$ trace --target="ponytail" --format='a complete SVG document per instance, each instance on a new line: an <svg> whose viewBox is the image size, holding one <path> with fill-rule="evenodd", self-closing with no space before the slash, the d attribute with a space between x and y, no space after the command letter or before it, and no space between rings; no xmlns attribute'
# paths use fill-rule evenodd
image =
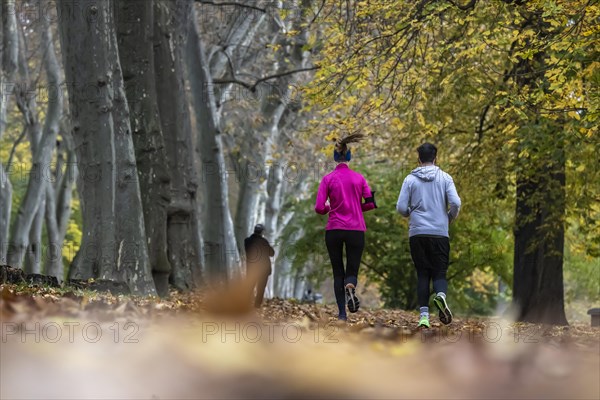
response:
<svg viewBox="0 0 600 400"><path fill-rule="evenodd" d="M335 143L334 158L338 158L349 160L348 154L349 150L347 145L350 143L355 143L359 142L363 139L365 135L361 133L357 133L350 135L340 139L339 138L334 140Z"/></svg>

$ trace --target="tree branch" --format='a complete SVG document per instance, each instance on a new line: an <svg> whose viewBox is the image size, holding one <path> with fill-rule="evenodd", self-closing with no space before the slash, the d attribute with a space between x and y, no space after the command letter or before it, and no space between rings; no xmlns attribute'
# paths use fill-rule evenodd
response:
<svg viewBox="0 0 600 400"><path fill-rule="evenodd" d="M318 10L315 14L311 21L308 24L308 26L312 26L313 23L317 20L320 15L326 4L326 0L322 0L322 2Z"/></svg>
<svg viewBox="0 0 600 400"><path fill-rule="evenodd" d="M215 6L233 6L250 9L253 10L265 13L267 13L267 9L261 8L256 6L235 2L217 2L209 0L195 0L195 2Z"/></svg>
<svg viewBox="0 0 600 400"><path fill-rule="evenodd" d="M386 273L379 270L372 266L361 260L361 264L362 264L370 270L380 277L385 280L387 278L387 274Z"/></svg>
<svg viewBox="0 0 600 400"><path fill-rule="evenodd" d="M218 84L236 84L240 85L244 87L252 92L254 92L259 84L269 80L271 80L290 75L297 73L311 71L316 70L320 68L318 65L313 67L303 68L298 69L275 74L265 77L259 79L253 84L242 81L235 78L230 79L214 80L213 83Z"/></svg>
<svg viewBox="0 0 600 400"><path fill-rule="evenodd" d="M466 11L470 9L474 9L475 6L477 2L477 0L471 0L468 4L464 5L459 4L456 2L452 0L446 0L450 3L456 7L464 11Z"/></svg>
<svg viewBox="0 0 600 400"><path fill-rule="evenodd" d="M484 127L484 123L488 112L491 106L491 104L487 104L482 111L481 115L480 116L479 126L477 131L478 133L478 139L479 143L480 143L483 137Z"/></svg>
<svg viewBox="0 0 600 400"><path fill-rule="evenodd" d="M6 165L6 174L8 175L11 168L13 158L17 147L21 142L25 136L27 132L27 125L25 124L20 135L14 143L11 149L7 164Z"/></svg>

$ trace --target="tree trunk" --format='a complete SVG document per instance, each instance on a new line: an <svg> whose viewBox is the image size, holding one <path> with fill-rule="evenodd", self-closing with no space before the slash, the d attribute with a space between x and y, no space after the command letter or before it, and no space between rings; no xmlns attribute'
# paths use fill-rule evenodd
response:
<svg viewBox="0 0 600 400"><path fill-rule="evenodd" d="M293 274L294 284L294 288L292 294L291 292L291 297L293 297L297 299L302 299L306 290L307 283L303 271L298 271Z"/></svg>
<svg viewBox="0 0 600 400"><path fill-rule="evenodd" d="M259 215L259 223L264 221L266 234L272 241L276 241L277 221L281 202L282 164L272 155L282 146L280 125L285 112L288 108L293 86L300 80L300 74L293 74L279 78L272 84L262 84L260 88L266 94L263 98L260 114L263 122L255 134L248 137L246 161L265 174L262 182L251 174L241 174L241 193L245 195L238 198L238 206L236 216L236 235L238 242L250 230L252 222ZM299 32L291 39L278 29L274 31L276 42L283 50L278 53L275 73L283 73L298 68L304 67L308 61L308 52L303 51L308 39L308 29L305 23L306 11L310 3L302 2L303 11L288 29ZM268 293L272 296L274 292L275 273L268 282ZM275 272L278 267L276 263L274 267Z"/></svg>
<svg viewBox="0 0 600 400"><path fill-rule="evenodd" d="M238 9L237 16L229 27L229 32L225 40L215 45L210 49L204 49L211 55L207 56L209 66L209 70L212 80L219 79L235 74L237 76L243 68L251 66L255 63L257 53L252 48L252 44L256 42L258 33L266 19L266 13L257 13L253 10L248 9L244 11ZM211 88L214 92L214 99L217 103L216 108L216 121L221 120L223 111L227 108L223 106L228 100L232 100L234 83L228 83L226 84L211 85ZM236 165L238 160L233 160Z"/></svg>
<svg viewBox="0 0 600 400"><path fill-rule="evenodd" d="M63 240L60 239L60 235L57 217L57 205L56 198L62 184L64 178L63 171L65 167L65 159L61 141L57 141L56 150L56 157L57 161L53 176L54 181L46 185L45 217L47 240L47 246L45 250L45 255L44 270L46 275L55 276L60 283L63 279L62 269L62 246Z"/></svg>
<svg viewBox="0 0 600 400"><path fill-rule="evenodd" d="M235 233L238 249L242 252L244 248L244 240L248 235L252 233L253 226L257 223L257 212L261 191L262 181L266 179L265 174L265 168L263 162L262 157L257 157L256 147L256 140L252 133L248 133L247 138L241 145L243 150L239 160L236 160L237 168L237 176L239 183L239 190L235 218Z"/></svg>
<svg viewBox="0 0 600 400"><path fill-rule="evenodd" d="M275 244L279 247L280 251L277 255L277 266L274 270L272 275L273 283L273 294L275 297L286 298L294 296L295 275L292 270L293 262L291 255L286 253L286 249L292 244L302 237L304 233L302 229L293 233L287 242L279 242L283 231L294 216L294 212L288 212L281 217L277 231L275 235ZM300 192L296 189L303 185L296 185L292 187L292 195Z"/></svg>
<svg viewBox="0 0 600 400"><path fill-rule="evenodd" d="M203 170L202 181L204 192L205 213L203 229L204 233L205 257L206 269L209 274L209 278L214 282L226 280L230 277L239 273L239 258L229 206L227 180L227 171L223 151L223 147L214 94L212 90L213 84L204 48L200 38L197 23L195 9L192 9L192 24L186 50L186 61L193 99L193 103L198 127L198 133L197 150L200 155Z"/></svg>
<svg viewBox="0 0 600 400"><path fill-rule="evenodd" d="M537 151L534 144L529 147L530 155L524 162L517 175L517 189L515 234L513 300L516 307L518 321L567 325L564 307L563 266L565 204L565 154L562 148ZM555 130L544 133L558 138L561 134Z"/></svg>
<svg viewBox="0 0 600 400"><path fill-rule="evenodd" d="M8 237L12 204L12 186L8 176L5 172L3 165L0 162L0 264L7 264Z"/></svg>
<svg viewBox="0 0 600 400"><path fill-rule="evenodd" d="M58 2L60 20L60 33L67 81L70 82L69 95L73 134L80 169L78 188L82 202L83 226L83 240L70 271L70 277L82 279L97 278L127 283L134 294L154 294L155 290L149 262L137 170L129 119L129 112L118 54L112 1L88 1L76 2L62 0Z"/></svg>
<svg viewBox="0 0 600 400"><path fill-rule="evenodd" d="M59 179L55 188L56 194L56 215L59 232L62 238L65 237L71 213L71 201L73 192L73 188L78 176L77 161L75 153L73 139L71 135L71 129L62 128L62 136L66 145L66 161L64 170Z"/></svg>
<svg viewBox="0 0 600 400"><path fill-rule="evenodd" d="M250 50L260 29L265 21L267 13L258 13L250 9L241 10L234 11L236 16L229 26L229 30L226 39L206 51L211 55L207 57L210 68L209 69L212 79L220 79L233 74L238 74L243 67L256 61L255 54ZM217 113L217 120L220 120L224 109L223 105L231 95L231 90L234 84L231 83L222 85L213 85L212 89L214 90L215 98L218 102Z"/></svg>
<svg viewBox="0 0 600 400"><path fill-rule="evenodd" d="M57 278L59 282L63 280L64 276L64 270L62 256L62 249L71 213L71 202L74 183L77 177L77 171L73 146L72 139L66 127L61 128L63 140L57 147L58 152L57 156L56 181L53 188L47 187L46 208L46 224L48 240L48 247L46 251L46 261L44 269L46 274Z"/></svg>
<svg viewBox="0 0 600 400"><path fill-rule="evenodd" d="M2 91L0 98L0 140L1 140L5 130L6 125L7 111L10 98L13 92L15 73L17 69L18 55L18 43L16 13L12 12L2 5L0 12L0 18L2 38L0 42L1 51L0 62L1 71L0 74L0 87ZM6 264L12 200L12 186L8 176L0 159L0 264Z"/></svg>
<svg viewBox="0 0 600 400"><path fill-rule="evenodd" d="M170 199L170 179L163 135L158 110L155 77L153 38L154 22L154 0L138 1L118 0L116 12L119 53L126 85L126 92L131 114L130 119L136 156L136 160L141 192L145 226L151 269L158 294L163 297L168 295L169 277L171 273L171 266L167 253L167 209ZM187 285L178 282L178 287L182 288Z"/></svg>
<svg viewBox="0 0 600 400"><path fill-rule="evenodd" d="M41 260L44 254L44 251L42 241L42 230L44 221L44 217L46 209L46 194L44 193L36 211L34 217L29 233L28 243L24 259L24 270L26 273L37 274L42 274L41 265L42 265ZM45 188L48 184L43 183Z"/></svg>
<svg viewBox="0 0 600 400"><path fill-rule="evenodd" d="M44 252L45 258L44 268L46 275L55 276L60 282L63 280L62 267L62 244L65 236L61 237L56 216L56 204L55 191L49 183L46 187L45 214L47 241L48 244Z"/></svg>
<svg viewBox="0 0 600 400"><path fill-rule="evenodd" d="M283 251L283 253L278 254L277 267L274 271L272 278L274 282L273 293L275 297L286 298L293 296L294 277L292 271L293 259ZM293 234L290 241L292 243L300 238L303 233L299 231ZM286 248L285 244L282 244L282 250Z"/></svg>
<svg viewBox="0 0 600 400"><path fill-rule="evenodd" d="M284 187L283 174L286 166L282 161L271 158L270 161L265 161L267 167L265 172L267 176L264 186L260 206L254 209L254 216L259 213L259 220L264 223L265 229L265 234L269 239L273 245L277 247L281 231L278 225L281 208L284 200L283 185ZM267 286L269 297L278 296L278 289L277 289L281 265L278 259L279 254L276 254L273 263L273 272L268 282ZM283 141L277 126L277 131L274 135L277 139L277 148L282 148L284 139ZM261 193L255 193L256 206ZM266 154L270 157L271 150ZM257 185L256 190L260 189L260 185ZM298 192L296 192L292 195L296 196Z"/></svg>
<svg viewBox="0 0 600 400"><path fill-rule="evenodd" d="M288 259L285 258L278 260L278 273L274 278L274 297L285 298L291 297L291 288L293 285L293 281L291 273L291 268L292 262Z"/></svg>
<svg viewBox="0 0 600 400"><path fill-rule="evenodd" d="M229 63L232 62L235 69L240 66L240 59L242 54L254 39L257 30L265 19L266 13L258 13L254 10L248 9L236 9L235 16L230 24L228 32L224 41L220 49L216 49L209 61L211 76L215 79L222 78L233 71L229 71Z"/></svg>
<svg viewBox="0 0 600 400"><path fill-rule="evenodd" d="M529 124L523 124L519 132L520 154L517 158L517 192L515 218L515 227L513 299L518 321L567 325L564 309L563 264L565 224L565 156L562 122L549 120L542 115L535 105L531 105L529 116ZM518 87L527 90L543 90L547 83L544 75L546 52L538 52L531 58L518 58L512 74L514 80ZM548 32L548 25L539 11L528 13L524 28L529 27L546 39L556 34Z"/></svg>
<svg viewBox="0 0 600 400"><path fill-rule="evenodd" d="M168 1L160 0L155 2L154 49L159 114L166 147L166 152L172 179L171 184L171 202L168 209L168 252L172 270L171 281L178 289L187 290L200 283L202 247L200 235L200 223L198 217L197 192L198 184L194 166L189 103L186 95L182 47L187 38L186 31L189 21L192 4L185 0Z"/></svg>
<svg viewBox="0 0 600 400"><path fill-rule="evenodd" d="M37 106L35 98L31 98L26 92L19 95L18 104L24 116L30 137L30 145L32 152L32 173L29 179L25 195L21 203L11 230L11 236L8 248L7 260L9 265L16 267L22 267L25 253L30 246L30 237L32 246L41 252L41 243L36 238L41 238L41 231L45 209L44 200L46 196L46 185L50 184L49 168L56 143L58 132L59 122L62 115L63 99L59 92L60 72L60 67L57 60L50 28L47 19L42 19L46 22L41 41L45 52L43 63L47 77L47 84L49 97L43 129L39 130L39 122L37 116ZM25 50L26 46L25 37L21 33L20 40L19 67L21 72L22 84L29 88L34 85L29 76L28 62ZM29 265L36 270L40 269L40 260L34 260L34 265ZM38 222L31 232L34 219Z"/></svg>
<svg viewBox="0 0 600 400"><path fill-rule="evenodd" d="M242 153L237 163L241 168L239 175L240 188L235 219L235 228L236 238L241 250L243 246L243 240L250 232L255 222L264 223L264 216L260 209L262 204L260 202L261 196L266 197L266 186L270 171L270 167L266 162L272 162L271 155L275 149L275 144L279 135L278 124L287 106L283 97L288 91L286 79L279 79L276 85L262 84L260 92L267 94L262 99L261 108L258 112L263 122L258 128L247 131L242 146ZM271 231L267 230L267 234L272 235ZM282 72L280 69L274 72ZM282 93L277 89L283 89ZM281 58L285 57L280 53Z"/></svg>
<svg viewBox="0 0 600 400"><path fill-rule="evenodd" d="M285 166L281 165L277 162L274 162L269 169L269 175L267 183L267 197L265 203L265 229L275 246L278 241L278 226L279 215L283 199L282 187L283 185L283 170ZM280 262L274 262L274 272L271 276L268 284L270 296L275 296L276 279L278 274L277 271L280 267ZM277 258L280 254L276 254Z"/></svg>

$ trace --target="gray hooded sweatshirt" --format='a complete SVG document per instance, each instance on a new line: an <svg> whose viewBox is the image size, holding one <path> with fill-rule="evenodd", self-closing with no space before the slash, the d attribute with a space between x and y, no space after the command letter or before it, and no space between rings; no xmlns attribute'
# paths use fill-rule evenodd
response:
<svg viewBox="0 0 600 400"><path fill-rule="evenodd" d="M409 236L422 235L428 235L449 237L448 230L449 223L457 217L461 206L461 201L457 193L452 177L436 166L424 166L414 169L404 180L396 206L397 212L406 217L410 217L409 226Z"/></svg>

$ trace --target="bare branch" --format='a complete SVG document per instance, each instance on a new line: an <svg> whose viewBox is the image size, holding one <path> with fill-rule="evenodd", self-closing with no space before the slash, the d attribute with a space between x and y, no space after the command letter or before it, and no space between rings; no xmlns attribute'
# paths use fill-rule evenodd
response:
<svg viewBox="0 0 600 400"><path fill-rule="evenodd" d="M209 0L195 0L195 2L215 6L234 6L243 8L247 8L253 10L265 13L267 13L266 9L251 5L237 2L217 2Z"/></svg>
<svg viewBox="0 0 600 400"><path fill-rule="evenodd" d="M24 125L24 126L21 133L15 142L14 142L12 147L10 153L6 167L6 174L8 175L10 171L12 163L13 158L17 147L21 142L25 136L27 132L27 125Z"/></svg>
<svg viewBox="0 0 600 400"><path fill-rule="evenodd" d="M255 86L237 79L233 78L234 79L227 79L213 80L214 85L215 84L237 84L242 86L251 91L255 91Z"/></svg>
<svg viewBox="0 0 600 400"><path fill-rule="evenodd" d="M314 22L318 19L326 4L326 0L322 0L322 2L314 16L308 24L308 26L312 26Z"/></svg>
<svg viewBox="0 0 600 400"><path fill-rule="evenodd" d="M275 74L265 77L259 79L253 84L242 81L235 78L229 79L218 80L214 80L213 83L218 84L236 84L240 85L253 92L254 92L259 84L269 80L271 80L290 75L297 73L311 71L316 70L320 68L319 66L313 66L315 67L304 68L293 70Z"/></svg>
<svg viewBox="0 0 600 400"><path fill-rule="evenodd" d="M484 123L488 112L491 106L491 104L487 104L484 108L481 114L479 124L478 131L477 129L478 135L478 140L480 143L483 137L484 129Z"/></svg>

